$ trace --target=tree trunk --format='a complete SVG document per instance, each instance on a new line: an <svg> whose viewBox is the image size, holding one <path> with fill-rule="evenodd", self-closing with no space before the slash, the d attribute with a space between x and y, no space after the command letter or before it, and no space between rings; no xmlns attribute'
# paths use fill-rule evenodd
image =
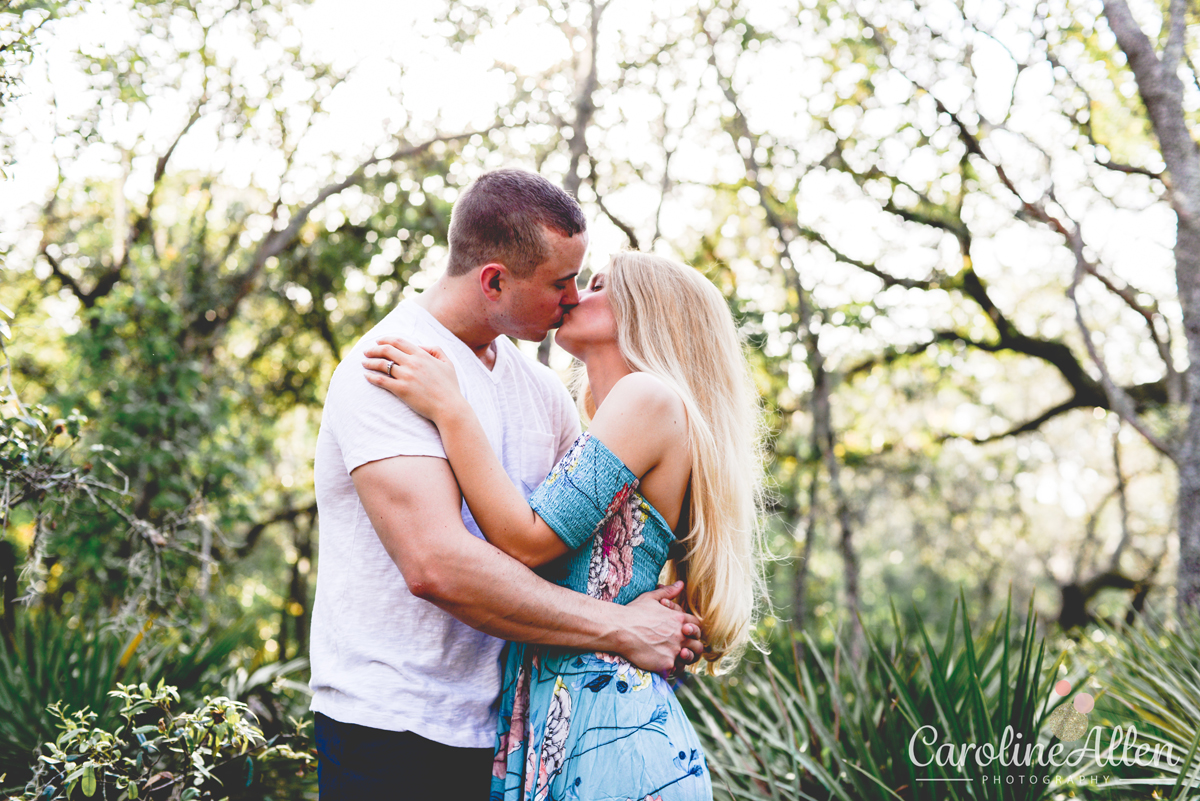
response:
<svg viewBox="0 0 1200 801"><path fill-rule="evenodd" d="M805 627L808 614L807 603L807 588L809 573L809 564L816 533L816 510L819 497L820 463L814 462L809 485L809 506L804 526L804 539L800 555L794 562L792 591L793 603L793 626L796 631L802 631ZM797 658L800 657L800 641L793 644L797 651ZM819 446L813 441L813 454L819 453Z"/></svg>
<svg viewBox="0 0 1200 801"><path fill-rule="evenodd" d="M1187 418L1182 439L1173 449L1179 477L1179 557L1176 606L1181 614L1189 609L1200 609L1200 154L1186 122L1183 105L1184 86L1177 72L1185 56L1187 0L1171 0L1166 23L1168 38L1161 57L1135 20L1125 0L1106 0L1104 7L1107 20L1135 78L1141 98L1160 147L1169 180L1170 199L1177 216L1177 237L1174 250L1178 290L1189 356L1183 401Z"/></svg>
<svg viewBox="0 0 1200 801"><path fill-rule="evenodd" d="M591 0L588 34L587 70L583 77L580 89L575 101L575 119L571 127L571 137L569 141L570 162L562 187L573 197L577 199L583 177L579 170L587 154L586 133L595 112L594 95L598 85L597 47L600 19L607 3L600 5ZM537 358L540 363L549 367L554 334L548 334L538 346Z"/></svg>

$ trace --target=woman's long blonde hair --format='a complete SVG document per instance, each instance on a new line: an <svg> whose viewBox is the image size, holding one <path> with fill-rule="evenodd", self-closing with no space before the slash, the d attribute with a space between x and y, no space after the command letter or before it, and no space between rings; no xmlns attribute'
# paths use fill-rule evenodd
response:
<svg viewBox="0 0 1200 801"><path fill-rule="evenodd" d="M674 388L685 404L692 459L688 534L681 541L686 555L669 563L670 580L685 579L687 607L703 621L709 673L719 673L732 667L747 644L759 602L764 596L761 576L759 504L763 473L759 400L730 310L719 290L696 270L662 257L636 252L621 252L611 259L605 286L616 322L620 352L632 370L653 374ZM590 392L582 386L581 406L590 406Z"/></svg>

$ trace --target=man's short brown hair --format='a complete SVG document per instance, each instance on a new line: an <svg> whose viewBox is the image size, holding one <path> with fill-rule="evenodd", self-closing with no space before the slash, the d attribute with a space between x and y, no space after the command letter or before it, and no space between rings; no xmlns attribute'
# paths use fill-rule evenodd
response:
<svg viewBox="0 0 1200 801"><path fill-rule="evenodd" d="M502 263L518 278L528 278L551 254L542 229L547 227L569 238L586 230L586 221L578 202L564 190L537 174L516 169L504 169L483 174L465 190L453 207L449 232L450 249L448 275L462 275L483 264L494 262Z"/></svg>

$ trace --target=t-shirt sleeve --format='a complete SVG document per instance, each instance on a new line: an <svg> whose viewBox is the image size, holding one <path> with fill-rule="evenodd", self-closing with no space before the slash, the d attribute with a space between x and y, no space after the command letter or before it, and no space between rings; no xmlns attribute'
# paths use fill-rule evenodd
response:
<svg viewBox="0 0 1200 801"><path fill-rule="evenodd" d="M637 490L638 478L601 442L585 434L579 438L530 497L529 504L545 523L574 551L587 542L609 516L623 505L629 494Z"/></svg>
<svg viewBox="0 0 1200 801"><path fill-rule="evenodd" d="M352 356L346 359L335 372L326 401L325 418L333 424L347 473L368 462L399 456L428 456L446 458L442 442L435 426L389 392L366 381L358 359Z"/></svg>

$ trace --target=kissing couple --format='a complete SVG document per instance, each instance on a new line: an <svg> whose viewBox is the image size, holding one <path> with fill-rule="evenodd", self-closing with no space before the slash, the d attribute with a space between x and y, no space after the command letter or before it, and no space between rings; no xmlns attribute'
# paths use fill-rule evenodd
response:
<svg viewBox="0 0 1200 801"><path fill-rule="evenodd" d="M758 597L758 399L731 313L721 293L697 271L671 260L637 252L619 253L580 290L575 285L589 241L584 215L574 198L542 177L517 169L485 173L463 192L452 209L447 270L431 288L402 302L360 340L331 377L317 443L314 472L319 516L319 563L311 632L312 685L321 799L637 799L712 799L711 778L696 734L674 696L669 672L704 661L712 673L733 663L747 642ZM583 364L575 400L554 373L521 353L508 337L540 342L553 327L557 344ZM581 435L580 412L591 421Z"/></svg>

